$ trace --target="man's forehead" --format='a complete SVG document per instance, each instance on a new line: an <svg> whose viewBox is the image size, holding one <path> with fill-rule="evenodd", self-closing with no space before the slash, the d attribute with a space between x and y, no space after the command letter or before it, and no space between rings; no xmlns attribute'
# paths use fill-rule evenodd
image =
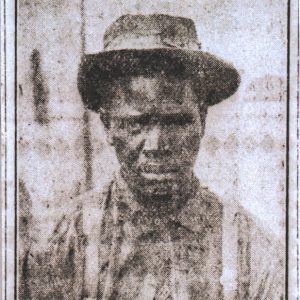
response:
<svg viewBox="0 0 300 300"><path fill-rule="evenodd" d="M191 80L181 80L178 78L174 78L168 77L161 75L163 76L157 76L149 78L143 76L133 77L130 78L127 85L128 91L132 93L139 93L143 91L149 94L149 98L157 98L157 95L163 91L165 95L171 94L175 92L180 93L180 94L192 90L191 84Z"/></svg>
<svg viewBox="0 0 300 300"><path fill-rule="evenodd" d="M130 106L138 110L147 110L158 107L168 109L181 109L190 105L194 106L196 96L194 90L193 90L191 81L187 80L181 80L177 78L171 78L163 76L157 76L149 78L142 76L128 78L126 81L117 82L114 86L115 89L114 94L115 95L111 102L111 109L121 109L119 107Z"/></svg>
<svg viewBox="0 0 300 300"><path fill-rule="evenodd" d="M191 81L163 75L158 75L153 77L149 77L141 76L131 77L126 81L124 83L121 87L123 86L123 90L132 94L138 94L142 93L146 94L151 99L157 99L157 95L165 96L169 96L169 94L173 95L175 93L183 94L188 92L192 93L192 88Z"/></svg>

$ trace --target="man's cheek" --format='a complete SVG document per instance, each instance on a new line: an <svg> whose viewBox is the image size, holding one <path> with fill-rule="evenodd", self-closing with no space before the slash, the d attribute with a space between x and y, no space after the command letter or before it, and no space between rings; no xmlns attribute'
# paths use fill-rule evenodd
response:
<svg viewBox="0 0 300 300"><path fill-rule="evenodd" d="M132 141L128 141L128 137L126 138L127 137L114 136L113 139L113 144L115 148L119 162L128 166L129 167L133 166L136 162L137 161L139 156L139 152L138 148Z"/></svg>
<svg viewBox="0 0 300 300"><path fill-rule="evenodd" d="M174 146L177 151L176 152L180 154L185 160L189 161L193 161L194 156L196 156L199 150L201 137L199 132L189 132L175 138L173 142L177 141L174 144Z"/></svg>
<svg viewBox="0 0 300 300"><path fill-rule="evenodd" d="M200 146L201 137L200 132L196 131L198 132L194 132L190 134L186 137L187 144L190 145L191 150L196 151L194 150L198 151Z"/></svg>

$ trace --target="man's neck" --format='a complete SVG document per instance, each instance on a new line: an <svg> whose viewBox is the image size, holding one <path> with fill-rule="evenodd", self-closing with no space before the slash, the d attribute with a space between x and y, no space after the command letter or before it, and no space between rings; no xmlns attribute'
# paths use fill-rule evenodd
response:
<svg viewBox="0 0 300 300"><path fill-rule="evenodd" d="M160 194L156 193L150 193L136 185L136 183L125 179L121 172L120 176L123 183L130 192L134 201L141 205L147 209L154 210L158 212L160 211L164 212L168 211L173 212L178 211L185 206L189 199L193 198L199 187L199 182L197 178L192 174L190 180L186 180L186 182L182 182L178 189L174 190L173 193Z"/></svg>

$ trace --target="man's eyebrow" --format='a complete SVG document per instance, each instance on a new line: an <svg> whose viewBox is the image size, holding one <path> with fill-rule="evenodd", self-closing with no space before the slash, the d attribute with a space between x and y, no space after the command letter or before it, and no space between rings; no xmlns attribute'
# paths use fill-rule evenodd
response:
<svg viewBox="0 0 300 300"><path fill-rule="evenodd" d="M122 120L128 121L143 122L147 122L150 120L151 116L148 114L135 114L133 115L126 115L118 116L115 118Z"/></svg>
<svg viewBox="0 0 300 300"><path fill-rule="evenodd" d="M119 118L131 118L138 117L146 115L145 114L139 111L130 109L125 109L126 110L121 113L122 114L115 113L117 112L113 112L110 114L112 117Z"/></svg>
<svg viewBox="0 0 300 300"><path fill-rule="evenodd" d="M174 123L187 122L191 122L195 119L194 118L193 114L185 112L184 113L180 112L181 113L172 113L164 115L162 115L161 119L165 122L169 123L174 122Z"/></svg>
<svg viewBox="0 0 300 300"><path fill-rule="evenodd" d="M143 123L144 122L157 121L161 121L165 123L170 123L175 122L173 123L187 122L191 122L195 119L194 118L193 114L187 112L181 113L183 112L178 112L178 113L158 114L152 115L154 114L148 114L130 115L126 115L116 117L119 119L126 120L130 120Z"/></svg>

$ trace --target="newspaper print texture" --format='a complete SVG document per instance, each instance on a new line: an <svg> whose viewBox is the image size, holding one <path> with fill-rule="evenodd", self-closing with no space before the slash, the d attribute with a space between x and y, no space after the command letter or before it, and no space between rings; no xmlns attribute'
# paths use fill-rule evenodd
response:
<svg viewBox="0 0 300 300"><path fill-rule="evenodd" d="M205 132L194 171L206 185L226 202L234 204L239 203L248 210L260 226L283 241L285 226L285 150L286 52L286 3L282 1L247 1L242 3L235 1L188 1L181 3L170 1L128 1L124 3L117 1L106 2L86 0L79 1L52 3L45 1L20 1L18 15L18 142L19 151L18 164L20 216L20 257L25 254L29 245L43 250L55 225L62 216L79 204L78 195L108 181L118 166L113 150L107 143L103 126L97 114L84 109L77 88L77 75L79 62L83 53L93 53L103 49L102 38L105 30L118 16L129 13L162 13L189 17L194 20L202 48L234 63L242 76L241 85L237 93L229 99L209 109Z"/></svg>

